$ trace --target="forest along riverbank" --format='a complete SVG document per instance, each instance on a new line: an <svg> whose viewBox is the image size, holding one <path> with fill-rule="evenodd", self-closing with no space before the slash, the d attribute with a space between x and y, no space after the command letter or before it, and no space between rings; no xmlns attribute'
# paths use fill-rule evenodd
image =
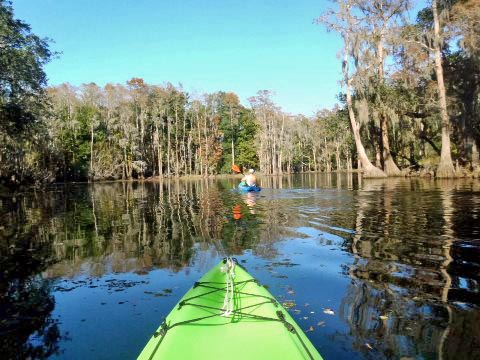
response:
<svg viewBox="0 0 480 360"><path fill-rule="evenodd" d="M123 182L59 185L41 193L31 192L0 198L0 260L2 275L0 282L1 346L7 357L100 358L135 358L162 319L194 282L223 256L222 249L235 256L257 277L288 310L325 358L351 359L378 358L480 358L480 261L480 183L472 180L379 179L365 180L355 174L312 174L262 178L262 191L257 194L242 194L235 191L236 179L147 182Z"/></svg>

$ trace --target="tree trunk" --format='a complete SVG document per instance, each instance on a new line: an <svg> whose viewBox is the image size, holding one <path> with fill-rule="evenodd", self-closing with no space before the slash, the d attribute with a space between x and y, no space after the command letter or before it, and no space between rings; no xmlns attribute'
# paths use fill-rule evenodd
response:
<svg viewBox="0 0 480 360"><path fill-rule="evenodd" d="M272 174L275 175L277 174L277 160L276 162L277 156L277 142L276 123L275 125L276 119L276 114L272 116L271 126L273 142L272 150L271 163Z"/></svg>
<svg viewBox="0 0 480 360"><path fill-rule="evenodd" d="M235 157L234 142L234 138L233 119L233 109L231 104L230 106L230 116L231 134L231 150L232 164L232 168L234 164L235 166Z"/></svg>
<svg viewBox="0 0 480 360"><path fill-rule="evenodd" d="M167 119L167 176L170 176L171 174L171 169L170 165L171 157L171 142L170 125L170 121L169 112L167 112L166 121Z"/></svg>
<svg viewBox="0 0 480 360"><path fill-rule="evenodd" d="M437 0L432 0L432 9L434 20L434 49L435 67L438 89L438 98L441 118L442 130L442 140L441 157L439 165L437 169L436 176L438 178L452 178L456 175L451 156L450 139L450 126L446 101L446 92L444 82L441 52L440 29L437 6Z"/></svg>
<svg viewBox="0 0 480 360"><path fill-rule="evenodd" d="M188 160L188 175L191 175L193 166L192 165L193 158L192 151L192 136L190 132L188 138L187 142Z"/></svg>
<svg viewBox="0 0 480 360"><path fill-rule="evenodd" d="M189 144L186 140L186 112L184 108L183 119L183 126L182 141L183 159L184 175L187 175L188 170L187 157L187 144Z"/></svg>
<svg viewBox="0 0 480 360"><path fill-rule="evenodd" d="M383 149L383 157L384 171L387 176L400 176L401 172L400 170L394 161L391 155L388 136L388 122L386 116L382 113L381 120L381 133Z"/></svg>
<svg viewBox="0 0 480 360"><path fill-rule="evenodd" d="M398 176L402 174L399 169L395 163L391 155L388 136L388 120L386 115L383 110L380 116L381 127L380 132L381 133L382 149L383 169L387 176ZM384 34L383 29L380 34L380 39L377 45L378 68L379 84L383 87L384 79L384 51L383 42Z"/></svg>
<svg viewBox="0 0 480 360"><path fill-rule="evenodd" d="M386 174L381 170L374 166L369 160L364 147L361 140L359 128L355 118L350 90L350 86L351 80L349 79L348 68L348 56L350 48L349 42L347 38L348 34L344 36L345 43L344 56L344 60L342 65L342 69L346 85L346 93L348 112L356 147L359 160L361 162L363 170L363 176L373 178L386 177Z"/></svg>
<svg viewBox="0 0 480 360"><path fill-rule="evenodd" d="M209 155L209 148L207 132L207 118L208 116L207 109L205 109L204 128L205 148L205 176L208 176L209 165L208 161Z"/></svg>
<svg viewBox="0 0 480 360"><path fill-rule="evenodd" d="M278 166L277 164L278 169L277 171L279 175L282 175L283 173L282 164L283 158L283 154L280 150L278 157Z"/></svg>
<svg viewBox="0 0 480 360"><path fill-rule="evenodd" d="M145 114L145 110L142 108L141 107L140 114L140 124L141 144L141 150L140 152L141 160L145 161L145 143L144 145L145 139L144 141L145 133L145 122L144 118ZM143 176L143 170L142 172L142 178Z"/></svg>
<svg viewBox="0 0 480 360"><path fill-rule="evenodd" d="M93 154L94 136L94 127L93 118L92 121L91 128L91 132L90 151L90 172L89 176L92 181L94 180L93 167Z"/></svg>
<svg viewBox="0 0 480 360"><path fill-rule="evenodd" d="M127 179L128 177L127 163L128 159L127 161L126 147L124 147L124 177L122 178Z"/></svg>
<svg viewBox="0 0 480 360"><path fill-rule="evenodd" d="M331 163L330 155L328 147L327 139L328 138L324 137L324 146L325 166L325 170L327 173L331 172L331 167L330 163Z"/></svg>
<svg viewBox="0 0 480 360"><path fill-rule="evenodd" d="M336 159L336 169L337 171L341 170L341 162L340 149L340 145L338 141L337 140L335 144L336 146L336 153L335 151Z"/></svg>
<svg viewBox="0 0 480 360"><path fill-rule="evenodd" d="M155 124L154 143L154 147L156 144L157 152L157 156L158 172L158 176L162 176L163 175L162 166L162 159L161 161L162 156L160 146L160 136L158 128L158 124Z"/></svg>
<svg viewBox="0 0 480 360"><path fill-rule="evenodd" d="M474 170L477 166L478 168L480 158L478 149L477 144L475 139L472 139L472 150L471 148L472 166Z"/></svg>
<svg viewBox="0 0 480 360"><path fill-rule="evenodd" d="M178 131L178 112L177 103L175 99L175 175L177 178L180 174L179 173L179 150Z"/></svg>

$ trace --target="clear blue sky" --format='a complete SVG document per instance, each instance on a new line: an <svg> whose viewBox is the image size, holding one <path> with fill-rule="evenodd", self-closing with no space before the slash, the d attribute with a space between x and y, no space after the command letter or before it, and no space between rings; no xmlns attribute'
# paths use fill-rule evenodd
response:
<svg viewBox="0 0 480 360"><path fill-rule="evenodd" d="M222 90L236 92L245 105L248 98L263 88L276 92L275 100L285 111L310 115L316 110L334 105L339 91L340 65L336 55L341 47L340 39L333 34L327 34L323 28L311 22L332 3L325 0L168 0L13 0L15 16L29 23L37 35L51 38L56 42L50 47L63 54L46 66L50 86L66 82L76 85L93 81L101 86L108 82L123 83L133 77L142 77L147 83L158 84L168 81L174 84L182 83L185 90L197 94Z"/></svg>

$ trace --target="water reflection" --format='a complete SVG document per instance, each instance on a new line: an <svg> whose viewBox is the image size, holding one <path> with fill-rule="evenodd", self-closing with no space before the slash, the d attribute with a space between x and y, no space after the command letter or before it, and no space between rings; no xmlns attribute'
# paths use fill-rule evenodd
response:
<svg viewBox="0 0 480 360"><path fill-rule="evenodd" d="M72 275L82 272L97 276L112 272L147 271L153 267L181 268L187 265L196 248L221 243L219 249L229 251L238 246L238 240L242 238L242 246L249 247L248 236L239 233L247 231L253 232L259 221L247 216L246 206L240 207L240 212L244 213L241 223L231 222L228 208L238 201L239 196L210 181L181 181L157 183L115 183L71 189L60 195L65 202L63 217L59 224L61 228L53 228L50 237L53 241L57 263L47 271L47 276L54 277L68 273ZM75 201L70 202L70 197L74 197ZM61 219L51 219L55 222Z"/></svg>
<svg viewBox="0 0 480 360"><path fill-rule="evenodd" d="M398 180L383 182L369 181L358 191L356 229L351 245L355 260L347 270L353 281L341 305L341 316L349 323L351 332L356 338L356 345L360 350L368 351L364 343L375 344L376 350L386 357L412 356L464 359L472 359L480 356L480 332L478 327L480 298L479 293L480 258L458 255L480 246L478 236L478 207L470 207L471 212L465 212L464 204L478 201L480 184L448 181L438 182ZM463 223L459 228L457 221Z"/></svg>
<svg viewBox="0 0 480 360"><path fill-rule="evenodd" d="M258 196L257 193L253 192L247 192L244 197L244 201L245 203L249 209L249 211L251 214L255 214L255 208L257 196Z"/></svg>
<svg viewBox="0 0 480 360"><path fill-rule="evenodd" d="M42 236L43 229L49 219L40 211L34 211L24 199L9 198L5 199L0 198L0 217L2 221L0 225L0 345L2 351L2 358L8 359L21 358L45 358L59 351L58 343L60 336L57 320L52 318L51 314L55 304L51 283L38 275L51 263L52 244ZM42 203L43 208L48 209L50 204L44 199L34 196L30 203ZM26 224L19 229L16 224Z"/></svg>
<svg viewBox="0 0 480 360"><path fill-rule="evenodd" d="M116 306L130 302L138 308L123 320L133 321L141 312L153 317L150 303L152 296L164 315L191 282L187 272L197 269L204 259L233 254L249 262L249 268L274 289L288 289L287 297L297 288L297 301L321 307L310 312L311 319L325 307L335 308L339 323L329 321L326 325L308 324L318 330L308 334L326 358L480 358L480 235L480 183L471 181L437 181L414 179L363 180L356 174L307 174L300 176L266 177L261 179L261 193L238 193L233 180L166 181L161 183L120 182L92 185L59 186L47 192L0 198L0 262L1 266L0 297L2 348L25 357L72 356L72 352L62 353L67 342L75 343L80 336L66 333L87 325L68 325L63 304L70 304L78 288L82 290L90 310L98 305L98 314L105 311L110 294L127 294L126 288L131 289L130 297L119 299ZM122 357L132 358L143 341L140 335L138 343ZM291 309L300 324L310 321L304 314ZM160 281L163 291L150 288L155 281ZM112 307L112 318L122 311ZM58 315L67 323L59 328ZM340 293L339 298L332 303L333 293ZM159 279L157 269L166 269ZM281 275L275 268L282 267Z"/></svg>

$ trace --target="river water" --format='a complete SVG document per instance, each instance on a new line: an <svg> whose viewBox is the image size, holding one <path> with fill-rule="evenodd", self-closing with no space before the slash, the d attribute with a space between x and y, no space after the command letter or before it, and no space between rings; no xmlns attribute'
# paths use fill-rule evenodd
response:
<svg viewBox="0 0 480 360"><path fill-rule="evenodd" d="M480 182L463 180L439 181L420 179L363 180L355 174L305 174L296 176L263 178L261 193L238 193L232 180L199 180L179 181L57 185L45 191L0 197L0 343L3 358L134 359L166 315L194 282L226 254L233 255L287 308L325 359L480 359Z"/></svg>

